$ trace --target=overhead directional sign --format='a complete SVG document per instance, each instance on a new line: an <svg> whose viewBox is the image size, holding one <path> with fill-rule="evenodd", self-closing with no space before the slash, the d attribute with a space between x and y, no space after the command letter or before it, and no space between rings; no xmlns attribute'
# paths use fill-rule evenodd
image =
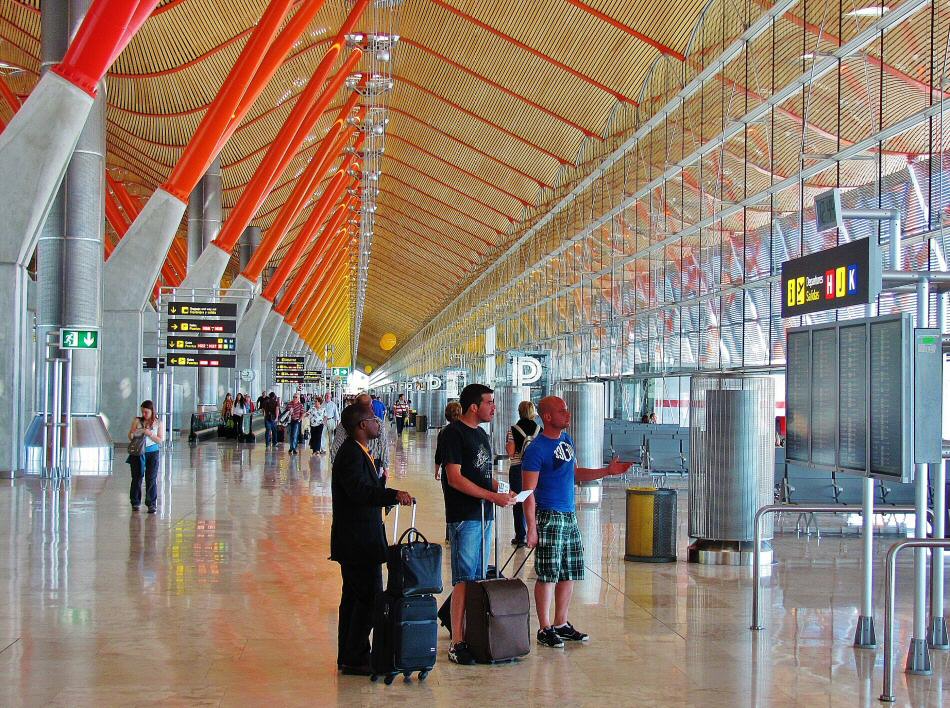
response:
<svg viewBox="0 0 950 708"><path fill-rule="evenodd" d="M214 320L184 319L170 319L167 326L168 330L171 334L183 333L224 334L234 334L236 331L236 321L232 319Z"/></svg>
<svg viewBox="0 0 950 708"><path fill-rule="evenodd" d="M197 302L179 302L173 301L168 304L168 315L173 316L200 317L229 317L233 318L237 316L237 303Z"/></svg>
<svg viewBox="0 0 950 708"><path fill-rule="evenodd" d="M881 291L882 281L880 248L875 237L862 239L783 263L781 270L782 304L781 317L789 317L856 305L872 303Z"/></svg>
<svg viewBox="0 0 950 708"><path fill-rule="evenodd" d="M349 369L346 367L333 367L331 370L333 376L347 377L349 373Z"/></svg>
<svg viewBox="0 0 950 708"><path fill-rule="evenodd" d="M303 383L318 383L322 381L323 371L321 370L314 370L305 370L303 376Z"/></svg>
<svg viewBox="0 0 950 708"><path fill-rule="evenodd" d="M189 336L168 336L166 343L168 350L192 351L221 351L223 352L235 350L235 337L211 337Z"/></svg>
<svg viewBox="0 0 950 708"><path fill-rule="evenodd" d="M142 368L145 370L151 370L164 369L166 365L166 357L143 357L142 364Z"/></svg>
<svg viewBox="0 0 950 708"><path fill-rule="evenodd" d="M170 354L167 359L169 366L176 367L199 368L234 368L236 364L236 355L214 354Z"/></svg>
<svg viewBox="0 0 950 708"><path fill-rule="evenodd" d="M61 349L98 349L98 331L94 329L83 329L61 328L60 333Z"/></svg>

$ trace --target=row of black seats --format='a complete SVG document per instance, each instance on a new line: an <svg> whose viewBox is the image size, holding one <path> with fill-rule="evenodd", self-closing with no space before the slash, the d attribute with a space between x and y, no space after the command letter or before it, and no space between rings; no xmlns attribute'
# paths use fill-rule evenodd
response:
<svg viewBox="0 0 950 708"><path fill-rule="evenodd" d="M828 504L861 505L863 497L863 478L855 475L813 469L785 460L785 448L779 446L776 450L775 467L775 486L778 498L782 503L803 504ZM915 485L875 479L875 505L913 505L915 501Z"/></svg>

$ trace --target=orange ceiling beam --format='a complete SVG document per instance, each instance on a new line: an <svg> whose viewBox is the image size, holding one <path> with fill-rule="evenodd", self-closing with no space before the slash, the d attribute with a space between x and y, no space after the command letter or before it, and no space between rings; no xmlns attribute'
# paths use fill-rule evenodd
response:
<svg viewBox="0 0 950 708"><path fill-rule="evenodd" d="M287 313L286 319L293 324L298 324L303 316L319 298L319 294L324 283L339 273L341 269L347 265L349 252L346 246L347 237L345 235L342 241L338 241L331 247L336 249L322 262L323 268L313 280L311 291L304 297L299 298L290 307Z"/></svg>
<svg viewBox="0 0 950 708"><path fill-rule="evenodd" d="M387 138L407 145L417 152L421 152L429 157L458 171L500 193L515 200L524 206L531 207L532 203L518 196L464 168L439 156L409 140L391 132L393 131L387 131Z"/></svg>
<svg viewBox="0 0 950 708"><path fill-rule="evenodd" d="M298 237L294 242L287 254L282 258L278 267L269 280L262 293L262 297L273 302L289 276L290 272L297 262L307 244L304 240ZM355 159L355 154L349 154L345 160L322 196L317 209L322 210L324 216L344 191L347 177L347 172ZM293 207L298 215L302 207L302 203ZM283 223L276 228L282 228L285 232L288 225ZM356 148L360 148L363 136L359 137ZM289 199L288 204L293 205Z"/></svg>
<svg viewBox="0 0 950 708"><path fill-rule="evenodd" d="M217 153L220 138L224 134L241 102L246 100L247 92L292 4L292 0L272 0L268 6L209 108L163 187L165 191L186 203L191 192L204 174Z"/></svg>
<svg viewBox="0 0 950 708"><path fill-rule="evenodd" d="M580 0L564 0L571 5L593 16L619 30L653 47L665 55L675 58L681 61L685 61L685 56L679 52L622 23Z"/></svg>
<svg viewBox="0 0 950 708"><path fill-rule="evenodd" d="M460 17L483 30L508 42L554 66L578 79L607 93L619 101L633 105L638 105L637 101L583 73L507 34L442 0L429 0L434 4Z"/></svg>
<svg viewBox="0 0 950 708"><path fill-rule="evenodd" d="M402 84L413 88L435 99L476 120L553 159L562 165L573 165L571 161L554 153L484 117L454 102L442 95L415 82L403 75L393 74L393 78Z"/></svg>
<svg viewBox="0 0 950 708"><path fill-rule="evenodd" d="M509 164L495 157L454 135L450 134L410 113L395 106L389 105L388 110L405 117L417 123L422 126L428 131L433 131L491 161L497 164L503 168L511 171L535 183L542 188L552 188L552 186L512 165Z"/></svg>
<svg viewBox="0 0 950 708"><path fill-rule="evenodd" d="M525 104L564 124L577 130L588 137L602 139L602 136L595 132L518 93L483 75L424 45L407 38L403 38L404 43L415 47L449 65L461 72L468 75Z"/></svg>
<svg viewBox="0 0 950 708"><path fill-rule="evenodd" d="M308 255L290 282L284 294L274 308L277 313L285 316L291 304L310 277L310 273L315 266L318 259L326 254L328 244L335 235L340 223L348 210L349 201L344 200L337 207L319 238L314 239L329 210L329 204L324 208L315 209L302 233L298 236L291 251L285 256L285 260L299 261L300 257L309 244L313 244ZM296 248L300 253L295 253Z"/></svg>
<svg viewBox="0 0 950 708"><path fill-rule="evenodd" d="M265 234L264 238L241 275L252 282L256 281L280 244L287 231L300 215L307 200L313 195L316 185L343 148L353 131L353 126L343 129L344 122L342 116L335 123L320 149L298 181L292 193L285 201L277 218Z"/></svg>
<svg viewBox="0 0 950 708"><path fill-rule="evenodd" d="M230 214L227 221L213 243L226 252L230 252L247 226L271 193L316 122L324 113L329 103L343 85L349 71L360 58L361 52L357 50L352 53L323 93L317 98L316 88L305 97L301 97L288 117L261 163ZM359 95L354 91L343 104L337 120L320 143L320 147L310 163L322 161L332 148L334 141L358 101ZM310 83L317 87L322 87L324 79L315 71ZM332 60L327 67L328 73Z"/></svg>

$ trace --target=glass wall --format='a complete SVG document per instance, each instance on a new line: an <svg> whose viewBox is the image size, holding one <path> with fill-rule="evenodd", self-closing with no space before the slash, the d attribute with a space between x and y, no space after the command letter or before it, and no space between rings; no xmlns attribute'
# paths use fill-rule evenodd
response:
<svg viewBox="0 0 950 708"><path fill-rule="evenodd" d="M950 156L946 150L945 99L949 97L950 1L904 0L881 9L854 2L795 2L736 4L711 1L696 27L684 62L665 57L655 65L642 89L639 106L618 105L608 139L589 142L582 164L566 175L562 186L528 221L505 255L474 278L466 290L383 367L386 376L397 378L453 367L484 355L484 329L497 326L499 357L511 349L550 349L556 379L614 379L614 415L631 419L655 409L664 422L682 422L683 406L670 403L687 399L690 372L782 369L786 327L864 315L860 307L782 320L779 269L783 261L866 236L886 240L886 232L875 222L849 222L846 229L815 232L814 196L842 187L845 206L899 209L902 215L903 259L899 265L885 258L884 268L945 269L950 236L944 229L950 198ZM914 295L886 293L879 298L879 312L914 311Z"/></svg>

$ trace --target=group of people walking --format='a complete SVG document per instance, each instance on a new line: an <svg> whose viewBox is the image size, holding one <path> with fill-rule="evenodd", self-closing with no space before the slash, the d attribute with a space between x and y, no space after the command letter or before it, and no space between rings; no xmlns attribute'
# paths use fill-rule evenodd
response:
<svg viewBox="0 0 950 708"><path fill-rule="evenodd" d="M481 424L492 422L495 414L493 391L485 385L471 384L446 409L447 424L439 434L435 456L436 476L441 482L445 507L446 534L450 547L452 584L450 661L466 665L477 663L465 641L465 583L485 579L485 554L493 535L494 507L516 506L518 492L531 490L516 516L514 545L534 549L537 580L534 591L538 621L537 642L544 647L561 648L568 642L583 642L590 638L568 621L574 582L584 577L583 545L575 513L574 484L624 473L631 465L613 459L605 468L577 468L573 440L567 432L571 416L563 399L551 395L540 400L536 409L529 400L519 405L519 419L509 432L507 451L512 458L511 487L506 490L493 475L493 456L490 439ZM333 520L331 535L331 559L340 563L343 584L339 619L338 668L346 674L368 675L373 601L382 588L381 565L385 558L386 540L380 509L397 504L412 504L411 493L391 489L369 444L381 438L383 427L368 398L343 410L344 439L332 470Z"/></svg>

